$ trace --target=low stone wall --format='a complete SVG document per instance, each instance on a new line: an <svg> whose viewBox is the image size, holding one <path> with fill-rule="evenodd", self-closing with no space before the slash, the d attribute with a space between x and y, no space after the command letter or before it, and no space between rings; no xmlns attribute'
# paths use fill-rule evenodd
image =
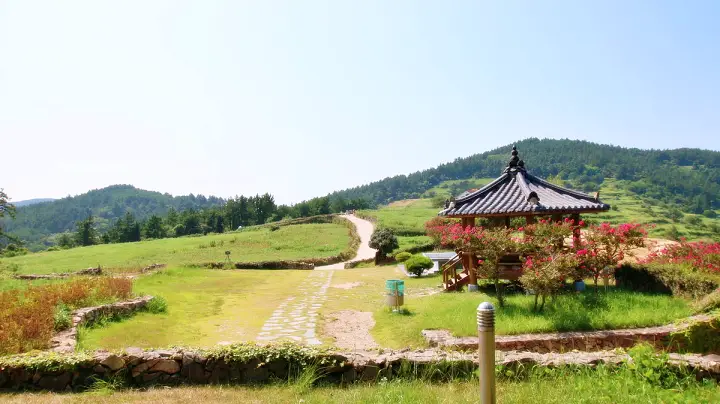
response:
<svg viewBox="0 0 720 404"><path fill-rule="evenodd" d="M231 267L235 269L289 269L310 270L314 269L315 264L311 262L295 261L291 261L269 261L247 262L235 262L230 264ZM228 264L223 262L214 262L205 264L205 267L213 269L225 269Z"/></svg>
<svg viewBox="0 0 720 404"><path fill-rule="evenodd" d="M72 273L43 274L30 274L18 275L14 276L15 279L26 280L54 279L66 278L75 275L102 275L102 271L101 267L91 267L86 269L76 271Z"/></svg>
<svg viewBox="0 0 720 404"><path fill-rule="evenodd" d="M640 342L647 342L658 348L668 349L678 347L671 343L671 334L677 333L687 329L693 323L714 321L714 317L709 315L699 315L688 318L681 323L656 327L584 332L569 332L542 334L500 335L496 336L496 349L504 351L518 350L542 353L555 352L566 352L574 350L585 351L597 351L618 348L629 348ZM475 350L478 346L478 337L454 337L448 330L423 330L422 334L430 346L448 348L458 350Z"/></svg>
<svg viewBox="0 0 720 404"><path fill-rule="evenodd" d="M154 264L150 264L149 266L142 268L141 268L140 272L143 273L149 272L152 271L159 269L165 268L167 264L155 263Z"/></svg>
<svg viewBox="0 0 720 404"><path fill-rule="evenodd" d="M121 378L129 388L153 385L203 384L240 384L263 383L275 380L287 380L290 373L306 366L296 357L286 356L261 346L233 354L230 346L227 354L221 355L206 352L180 349L145 351L138 348L129 348L120 353L97 352L89 355L58 355L32 360L0 358L0 390L33 390L82 391L98 380ZM351 383L359 381L374 381L384 378L429 376L438 380L470 377L477 368L477 357L471 354L427 350L423 351L388 351L380 353L359 352L351 353L324 353L313 358L314 362L325 361L319 370L322 381L333 383ZM609 351L588 353L544 354L525 352L506 352L496 359L496 364L507 366L531 366L593 365L602 364L615 365L628 359L627 355ZM671 365L688 367L698 375L717 378L720 374L720 356L704 357L697 355L673 355Z"/></svg>
<svg viewBox="0 0 720 404"><path fill-rule="evenodd" d="M57 352L74 352L77 342L77 329L80 325L91 324L100 317L112 316L116 315L127 316L134 312L145 308L150 301L155 297L152 296L145 296L131 300L105 305L79 309L72 312L72 324L70 328L59 332L50 340L50 350Z"/></svg>

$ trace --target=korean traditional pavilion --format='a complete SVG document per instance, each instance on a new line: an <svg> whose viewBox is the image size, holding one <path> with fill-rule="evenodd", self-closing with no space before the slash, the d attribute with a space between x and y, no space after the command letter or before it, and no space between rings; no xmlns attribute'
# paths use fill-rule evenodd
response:
<svg viewBox="0 0 720 404"><path fill-rule="evenodd" d="M447 201L445 207L438 215L451 218L460 218L463 226L475 226L475 218L487 218L493 226L509 226L512 217L523 217L527 224L533 224L539 217L559 221L568 217L579 223L581 214L603 212L609 210L610 206L600 201L598 192L593 196L553 184L527 172L524 161L519 158L517 149L513 146L510 160L500 176L489 184L475 191L463 193L453 201ZM474 268L478 258L458 250L457 256L442 267L444 290L459 290L466 284L477 287L476 272ZM501 279L517 280L522 273L519 256L510 254L501 261ZM578 228L573 235L575 245L579 245L580 233ZM457 265L462 263L462 271L458 274Z"/></svg>

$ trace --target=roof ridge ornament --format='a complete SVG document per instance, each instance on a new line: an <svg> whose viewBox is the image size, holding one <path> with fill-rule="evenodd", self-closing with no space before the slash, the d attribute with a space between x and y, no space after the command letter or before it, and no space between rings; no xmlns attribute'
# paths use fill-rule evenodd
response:
<svg viewBox="0 0 720 404"><path fill-rule="evenodd" d="M519 158L518 155L517 147L514 145L511 152L511 157L504 171L502 172L506 173L510 172L515 173L518 171L522 171L525 172L525 165L524 161Z"/></svg>

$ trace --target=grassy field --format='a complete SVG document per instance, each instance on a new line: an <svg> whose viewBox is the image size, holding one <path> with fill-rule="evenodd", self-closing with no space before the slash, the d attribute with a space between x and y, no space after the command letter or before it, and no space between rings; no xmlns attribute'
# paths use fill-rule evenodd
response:
<svg viewBox="0 0 720 404"><path fill-rule="evenodd" d="M261 387L231 386L208 386L165 388L152 388L148 390L101 391L79 394L29 393L0 395L2 402L27 404L40 403L179 403L183 402L224 403L389 403L478 403L478 381L468 381L439 384L416 381L397 382L393 381L379 384L360 384L347 387L308 387L292 383L287 383ZM523 381L513 381L497 380L497 403L630 403L707 403L720 401L720 389L713 383L694 383L684 388L666 389L652 385L623 374L611 374L605 375L588 372L583 374L554 377L534 378Z"/></svg>
<svg viewBox="0 0 720 404"><path fill-rule="evenodd" d="M152 263L165 263L169 265L188 265L225 260L225 251L229 250L233 261L295 260L326 257L337 255L349 245L348 228L335 224L304 224L283 227L275 231L265 228L252 231L245 231L197 237L186 237L116 244L90 246L61 251L36 253L17 257L0 259L0 271L36 274L70 272L96 265L115 270L130 270L140 268Z"/></svg>
<svg viewBox="0 0 720 404"><path fill-rule="evenodd" d="M146 347L165 347L173 345L196 346L212 346L221 342L252 341L278 304L293 292L294 287L308 276L311 271L243 270L211 270L195 268L176 268L138 278L135 283L134 292L141 295L148 294L166 298L168 308L165 314L141 313L123 321L107 324L103 327L81 330L79 347L87 349L113 349L131 346Z"/></svg>
<svg viewBox="0 0 720 404"><path fill-rule="evenodd" d="M373 312L376 324L371 332L376 341L383 347L400 348L408 346L426 346L420 332L424 329L448 329L458 336L470 336L476 333L476 308L481 301L489 301L497 305L494 296L482 293L438 293L441 277L408 278L392 266L362 268L335 273L333 284L360 282L360 286L348 290L331 288L328 301L322 311L353 310ZM616 290L601 292L597 299L590 286L587 291L579 296L571 295L558 296L556 303L546 306L544 313L532 313L532 297L519 294L508 295L506 307L497 311L496 329L498 334L512 334L546 332L570 330L589 330L637 327L666 324L678 319L691 315L692 311L687 301L669 296L646 294ZM411 314L403 315L391 313L384 306L384 283L386 279L404 279L406 290L405 306Z"/></svg>
<svg viewBox="0 0 720 404"><path fill-rule="evenodd" d="M635 196L631 193L618 187L618 182L609 178L601 185L601 199L615 208L609 211L601 214L587 216L598 221L607 221L613 223L634 222L646 224L656 224L655 228L650 229L650 236L662 238L667 235L669 229L673 226L679 231L680 235L692 240L699 239L709 239L720 236L717 232L712 230L712 224L720 225L720 219L712 219L699 215L700 223L692 226L687 220L690 215L685 214L683 219L675 221L669 219L669 209L661 205L652 205Z"/></svg>

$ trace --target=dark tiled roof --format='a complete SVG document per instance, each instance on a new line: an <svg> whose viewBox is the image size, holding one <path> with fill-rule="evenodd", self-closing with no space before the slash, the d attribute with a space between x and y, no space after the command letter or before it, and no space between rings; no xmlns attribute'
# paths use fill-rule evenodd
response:
<svg viewBox="0 0 720 404"><path fill-rule="evenodd" d="M544 214L569 212L576 213L605 211L609 210L610 206L587 194L558 186L527 173L523 162L517 158L517 151L513 147L513 157L502 175L486 186L472 193L461 195L445 209L438 214L442 216L462 216L466 215L477 216L507 215L528 213L529 214Z"/></svg>

